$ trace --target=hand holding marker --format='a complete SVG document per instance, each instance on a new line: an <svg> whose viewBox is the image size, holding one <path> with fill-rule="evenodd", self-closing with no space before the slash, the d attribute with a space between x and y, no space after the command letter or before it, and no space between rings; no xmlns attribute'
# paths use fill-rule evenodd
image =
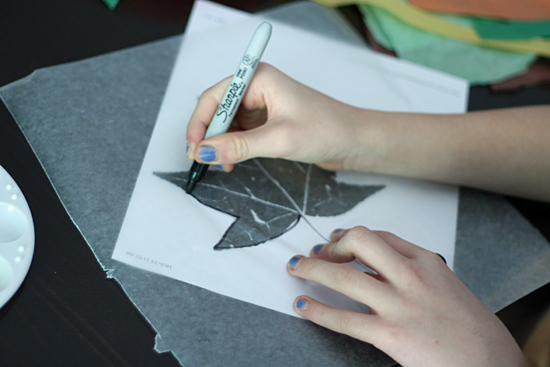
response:
<svg viewBox="0 0 550 367"><path fill-rule="evenodd" d="M257 67L271 35L272 25L264 21L256 30L233 77L209 126L204 137L206 139L213 136L226 133L233 119ZM208 169L209 165L199 163L195 161L191 167L185 192L190 193L198 182L204 175Z"/></svg>

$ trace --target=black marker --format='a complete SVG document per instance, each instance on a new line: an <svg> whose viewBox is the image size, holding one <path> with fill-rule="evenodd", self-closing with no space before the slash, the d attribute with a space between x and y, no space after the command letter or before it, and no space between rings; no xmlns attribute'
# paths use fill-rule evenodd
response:
<svg viewBox="0 0 550 367"><path fill-rule="evenodd" d="M254 74L271 35L272 25L264 21L256 30L235 73L207 130L204 138L206 139L213 136L226 133L231 123ZM198 182L205 174L209 165L199 163L195 161L191 167L185 192L190 193Z"/></svg>

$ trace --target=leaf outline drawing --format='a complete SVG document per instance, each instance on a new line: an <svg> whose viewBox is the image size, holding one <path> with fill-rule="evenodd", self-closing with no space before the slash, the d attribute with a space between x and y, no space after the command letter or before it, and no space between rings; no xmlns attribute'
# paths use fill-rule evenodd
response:
<svg viewBox="0 0 550 367"><path fill-rule="evenodd" d="M323 217L340 215L350 210L368 197L383 189L386 185L354 185L336 181L334 172L325 171L314 165L278 159L268 159L258 158L237 164L231 173L220 171L210 170L190 194L202 204L235 217L234 221L228 228L218 243L214 246L214 250L218 250L256 246L278 237L292 229L303 218L314 231L324 238L320 233L308 220L307 216L319 216ZM185 190L188 174L187 170L178 172L153 172L154 175Z"/></svg>

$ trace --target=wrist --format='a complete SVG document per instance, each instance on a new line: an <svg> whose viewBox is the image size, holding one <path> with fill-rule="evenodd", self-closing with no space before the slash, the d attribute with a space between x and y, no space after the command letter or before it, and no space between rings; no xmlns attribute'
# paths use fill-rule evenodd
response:
<svg viewBox="0 0 550 367"><path fill-rule="evenodd" d="M453 166L452 160L454 156L453 133L452 125L448 119L438 115L411 113L388 112L371 110L361 110L361 116L359 120L356 145L359 147L355 158L354 169L375 173L434 180L440 181L447 176L449 168Z"/></svg>
<svg viewBox="0 0 550 367"><path fill-rule="evenodd" d="M352 170L384 174L403 174L403 167L405 162L402 162L400 151L406 149L396 119L397 115L393 113L364 109L355 109L354 113L350 115L353 121L348 121L353 128L348 144L349 150L348 154L343 164L345 170Z"/></svg>

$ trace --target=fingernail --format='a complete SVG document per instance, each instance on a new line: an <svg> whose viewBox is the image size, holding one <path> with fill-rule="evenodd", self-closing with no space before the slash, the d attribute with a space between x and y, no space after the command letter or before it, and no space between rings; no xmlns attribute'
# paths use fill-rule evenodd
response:
<svg viewBox="0 0 550 367"><path fill-rule="evenodd" d="M223 165L217 165L216 167L220 169L221 170L223 170Z"/></svg>
<svg viewBox="0 0 550 367"><path fill-rule="evenodd" d="M343 234L343 232L344 230L340 228L333 230L330 236L331 241L335 242L338 241Z"/></svg>
<svg viewBox="0 0 550 367"><path fill-rule="evenodd" d="M302 258L302 256L297 255L290 259L289 263L289 267L294 270L298 265L300 261Z"/></svg>
<svg viewBox="0 0 550 367"><path fill-rule="evenodd" d="M303 311L304 310L306 309L308 304L307 300L300 298L298 298L295 304L296 308Z"/></svg>
<svg viewBox="0 0 550 367"><path fill-rule="evenodd" d="M311 254L314 256L318 255L319 252L323 249L325 245L323 244L318 244L312 248Z"/></svg>
<svg viewBox="0 0 550 367"><path fill-rule="evenodd" d="M205 145L200 148L199 155L201 159L205 162L211 162L215 160L216 158L216 149L211 146Z"/></svg>

